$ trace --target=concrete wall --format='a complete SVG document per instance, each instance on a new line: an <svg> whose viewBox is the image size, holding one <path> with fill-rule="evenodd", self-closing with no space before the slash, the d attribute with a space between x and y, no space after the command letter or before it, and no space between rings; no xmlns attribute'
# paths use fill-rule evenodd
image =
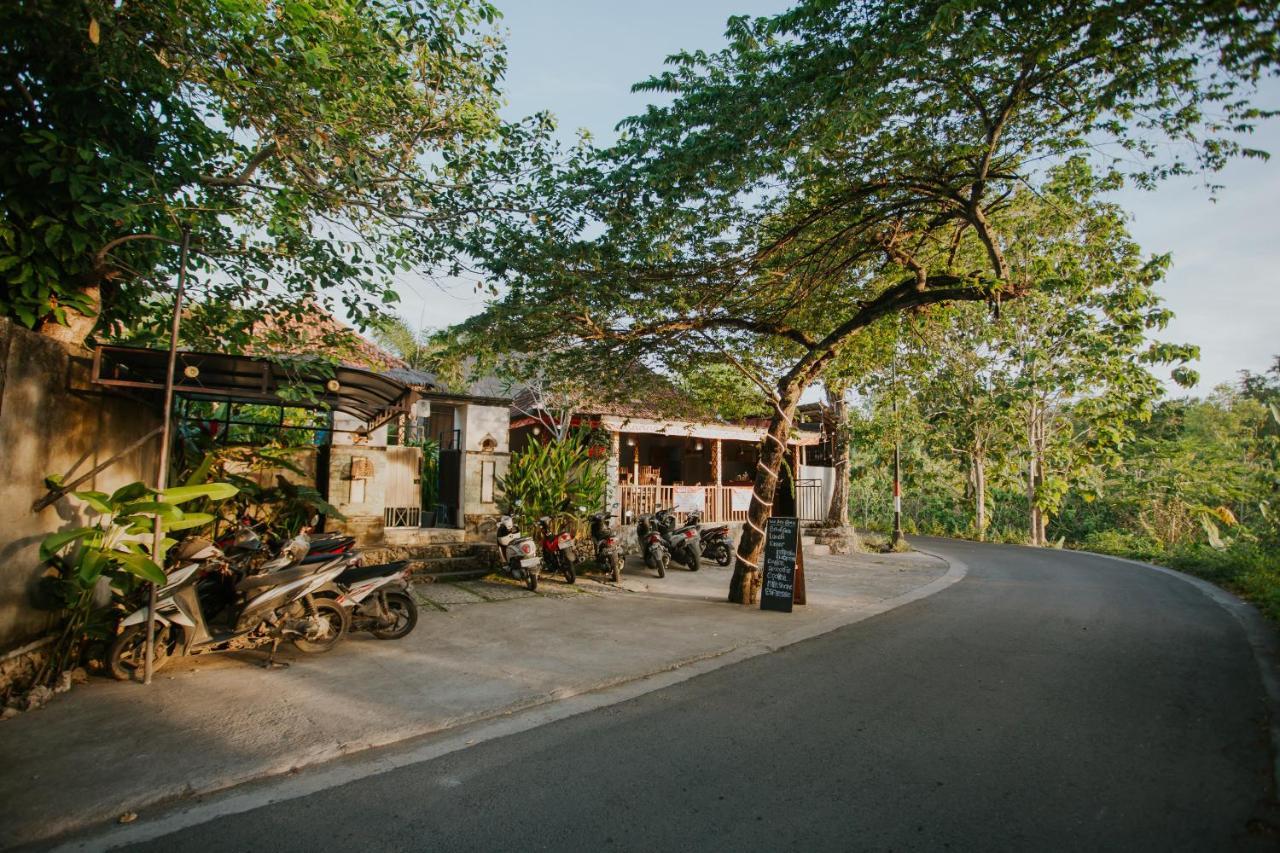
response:
<svg viewBox="0 0 1280 853"><path fill-rule="evenodd" d="M387 469L386 448L382 446L335 444L330 448L329 490L328 501L347 517L345 521L328 520L325 529L345 532L357 537L361 544L380 544L383 540L385 497L385 480ZM353 477L353 471L360 466L354 460L367 460L372 467L370 477Z"/></svg>
<svg viewBox="0 0 1280 853"><path fill-rule="evenodd" d="M31 512L32 503L45 494L43 479L55 473L70 482L160 425L160 407L107 393L90 384L90 353L49 339L0 319L0 651L37 637L55 624L57 615L33 608L30 596L33 585L45 571L38 558L39 542L50 533L84 525L90 518L74 498L66 497L38 513ZM110 492L132 481L155 482L159 446L156 438L76 488Z"/></svg>
<svg viewBox="0 0 1280 853"><path fill-rule="evenodd" d="M509 462L509 412L508 407L466 403L457 405L453 412L453 427L460 430L463 455L461 515L468 539L483 541L492 539L498 513L496 501L482 501L485 463L493 463L494 493L496 498L496 481L506 475ZM385 435L373 434L368 445L335 444L330 451L329 499L348 519L344 522L333 522L330 527L358 536L361 545L382 545L385 541L384 518L387 470ZM352 479L352 461L357 458L370 460L372 475L365 479Z"/></svg>
<svg viewBox="0 0 1280 853"><path fill-rule="evenodd" d="M509 430L510 416L508 407L469 403L459 410L462 445L464 449L462 503L463 526L470 539L491 540L495 534L498 509L495 500L483 501L483 471L486 463L493 463L493 498L498 496L497 481L506 476L510 459Z"/></svg>
<svg viewBox="0 0 1280 853"><path fill-rule="evenodd" d="M830 505L835 483L835 469L831 467L802 465L799 469L799 479L810 479L820 481L820 501L819 505L822 511L822 517L826 518L826 512Z"/></svg>

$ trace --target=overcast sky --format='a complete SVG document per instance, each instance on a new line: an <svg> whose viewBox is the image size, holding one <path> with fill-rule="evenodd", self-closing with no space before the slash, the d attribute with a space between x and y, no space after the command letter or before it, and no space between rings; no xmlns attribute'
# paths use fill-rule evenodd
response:
<svg viewBox="0 0 1280 853"><path fill-rule="evenodd" d="M1200 345L1201 394L1217 383L1234 379L1239 369L1264 370L1280 349L1280 288L1275 287L1276 270L1280 268L1280 231L1275 220L1280 196L1280 122L1273 121L1248 144L1277 154L1270 164L1255 160L1238 161L1214 180L1225 186L1214 203L1196 179L1168 182L1154 192L1124 191L1116 199L1133 214L1132 233L1147 253L1173 253L1173 267L1161 290L1177 317L1161 337L1167 340ZM790 4L765 0L650 0L640 3L617 0L498 0L508 32L507 116L512 119L546 109L556 116L565 140L571 140L579 127L589 130L600 145L611 142L617 121L642 110L649 96L630 93L630 85L660 70L665 56L679 49L715 49L723 45L724 22L731 14L772 14ZM442 283L409 278L404 281L402 313L414 325L443 327L477 312L483 305L471 282ZM1266 107L1280 107L1280 85L1266 90Z"/></svg>

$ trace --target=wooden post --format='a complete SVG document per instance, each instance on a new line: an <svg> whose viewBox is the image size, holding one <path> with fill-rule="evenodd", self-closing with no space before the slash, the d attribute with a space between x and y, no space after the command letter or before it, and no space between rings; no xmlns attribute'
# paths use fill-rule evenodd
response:
<svg viewBox="0 0 1280 853"><path fill-rule="evenodd" d="M718 487L722 485L722 439L712 439L711 471L713 482Z"/></svg>

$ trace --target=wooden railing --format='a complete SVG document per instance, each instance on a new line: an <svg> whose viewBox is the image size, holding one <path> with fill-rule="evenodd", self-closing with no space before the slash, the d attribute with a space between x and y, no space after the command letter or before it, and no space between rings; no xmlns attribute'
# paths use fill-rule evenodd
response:
<svg viewBox="0 0 1280 853"><path fill-rule="evenodd" d="M624 523L641 515L649 515L661 508L675 507L678 521L683 522L691 510L701 511L703 523L745 521L753 486L749 484L734 486L713 486L631 485L623 484L618 486L619 500L619 520ZM823 509L817 505L819 490L818 481L801 480L797 484L797 509L802 520L819 520L824 516ZM738 508L734 509L735 497Z"/></svg>
<svg viewBox="0 0 1280 853"><path fill-rule="evenodd" d="M683 522L691 510L700 510L703 523L735 521L745 521L752 485L736 486L713 486L619 485L620 519L625 523L630 512L631 518L651 514L661 508L675 507L678 520ZM734 510L734 492L738 493L738 509Z"/></svg>

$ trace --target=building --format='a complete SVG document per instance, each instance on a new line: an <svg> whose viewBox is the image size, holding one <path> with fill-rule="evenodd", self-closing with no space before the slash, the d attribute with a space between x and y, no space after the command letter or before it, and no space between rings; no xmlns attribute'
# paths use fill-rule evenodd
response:
<svg viewBox="0 0 1280 853"><path fill-rule="evenodd" d="M700 511L704 522L745 522L751 499L760 444L766 432L765 420L729 423L708 418L674 417L642 406L588 402L572 423L606 432L609 438L606 462L609 484L609 502L619 523L662 507L674 507L681 517L692 511ZM822 444L821 430L798 428L788 443L790 456L781 473L779 489L774 502L774 514L816 521L825 518L833 481L826 459L809 460L810 453ZM518 453L530 441L545 440L554 427L550 416L534 407L516 406L511 423L511 450Z"/></svg>

